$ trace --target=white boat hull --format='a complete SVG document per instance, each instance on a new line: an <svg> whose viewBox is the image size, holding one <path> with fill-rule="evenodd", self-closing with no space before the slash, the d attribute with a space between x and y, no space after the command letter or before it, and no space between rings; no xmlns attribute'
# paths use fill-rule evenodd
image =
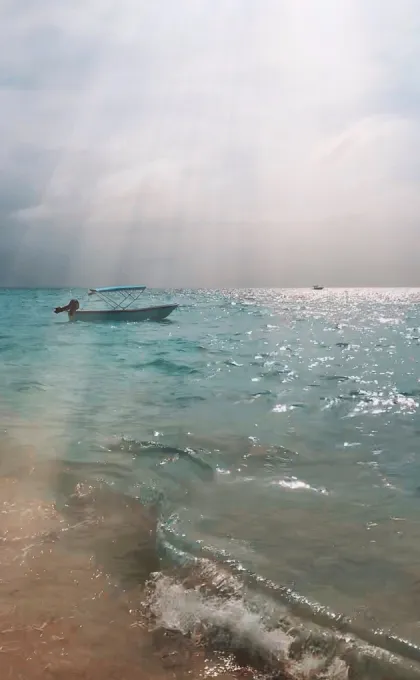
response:
<svg viewBox="0 0 420 680"><path fill-rule="evenodd" d="M69 316L70 321L101 322L130 322L153 321L161 321L168 317L178 306L177 304L169 304L139 309L93 310L78 310L71 316Z"/></svg>

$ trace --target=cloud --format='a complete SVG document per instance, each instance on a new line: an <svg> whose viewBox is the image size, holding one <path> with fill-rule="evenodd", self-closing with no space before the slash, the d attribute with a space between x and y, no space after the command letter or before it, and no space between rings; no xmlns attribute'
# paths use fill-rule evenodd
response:
<svg viewBox="0 0 420 680"><path fill-rule="evenodd" d="M24 274L39 284L136 281L139 269L150 285L307 285L316 280L339 285L417 283L417 268L410 255L418 240L420 161L418 7L414 0L341 0L260 0L188 0L147 2L92 0L62 4L47 0L31 5L17 0L3 3L0 13L0 37L3 48L0 58L0 133L4 142L0 157L0 253L9 252L8 282L18 283Z"/></svg>

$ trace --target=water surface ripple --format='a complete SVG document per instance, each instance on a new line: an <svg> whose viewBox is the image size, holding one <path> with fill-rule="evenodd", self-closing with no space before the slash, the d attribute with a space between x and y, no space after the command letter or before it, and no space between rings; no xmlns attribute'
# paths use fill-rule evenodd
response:
<svg viewBox="0 0 420 680"><path fill-rule="evenodd" d="M172 290L147 292L147 304L177 301L181 307L163 324L70 324L50 311L74 296L83 299L83 291L0 291L0 409L4 439L35 448L37 464L52 460L84 470L91 480L145 504L158 502L157 549L162 569L210 560L226 568L255 592L276 602L308 625L316 624L412 660L420 661L419 609L420 605L420 459L418 454L420 386L420 291L411 289L299 290L252 289L219 291Z"/></svg>

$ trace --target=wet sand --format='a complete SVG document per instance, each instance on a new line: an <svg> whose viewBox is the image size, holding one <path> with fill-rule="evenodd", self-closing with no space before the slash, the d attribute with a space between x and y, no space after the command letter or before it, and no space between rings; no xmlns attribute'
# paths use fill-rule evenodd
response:
<svg viewBox="0 0 420 680"><path fill-rule="evenodd" d="M142 605L145 581L158 566L155 545L156 517L153 508L147 510L134 500L78 480L76 472L51 462L37 463L33 449L10 449L5 451L3 446L0 473L7 471L7 475L0 477L0 677L21 680L42 678L67 679L123 679L209 677L230 679L237 676L228 656L209 655L193 641L179 634L160 629L150 632ZM62 509L58 510L55 503L44 499L64 486L68 494L66 499L61 492Z"/></svg>

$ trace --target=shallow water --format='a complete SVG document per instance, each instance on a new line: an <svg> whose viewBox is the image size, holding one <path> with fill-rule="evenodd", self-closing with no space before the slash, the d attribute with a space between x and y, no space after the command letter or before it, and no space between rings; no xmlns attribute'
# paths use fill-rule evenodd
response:
<svg viewBox="0 0 420 680"><path fill-rule="evenodd" d="M65 633L52 632L47 646L55 663L61 663L57 635L69 640L64 672L98 672L139 673L139 656L151 660L145 678L173 673L231 678L246 666L251 674L281 671L294 677L344 677L349 667L351 677L392 677L392 654L398 654L398 677L410 677L408 667L420 661L419 599L420 528L419 420L420 290L378 290L340 291L258 290L224 291L149 291L146 303L177 301L181 307L163 324L70 324L50 311L83 291L0 291L0 401L3 492L2 535L10 553L2 562L3 623L27 615L13 610L13 602L26 602L36 624L44 609L67 621ZM35 535L50 536L49 551L37 555L44 606L38 612L27 554ZM82 593L73 614L99 645L83 643L68 627L68 614L59 611L76 596L71 568L77 571ZM296 636L289 628L331 638L327 651L305 647L304 659L289 660ZM156 624L179 632L167 653L150 629ZM232 651L249 647L249 640L264 660L231 658ZM102 650L108 650L110 662L99 671L95 664ZM189 591L188 578L209 588L211 592ZM108 587L113 594L103 609L95 604ZM111 639L124 638L124 651L117 655ZM8 649L30 648L20 635ZM40 640L30 642L33 658L39 658ZM226 643L214 642L214 630L223 630ZM162 574L143 590L151 572ZM34 672L33 660L21 673ZM203 652L202 639L212 639ZM24 538L18 532L29 522ZM61 580L49 588L59 572Z"/></svg>

